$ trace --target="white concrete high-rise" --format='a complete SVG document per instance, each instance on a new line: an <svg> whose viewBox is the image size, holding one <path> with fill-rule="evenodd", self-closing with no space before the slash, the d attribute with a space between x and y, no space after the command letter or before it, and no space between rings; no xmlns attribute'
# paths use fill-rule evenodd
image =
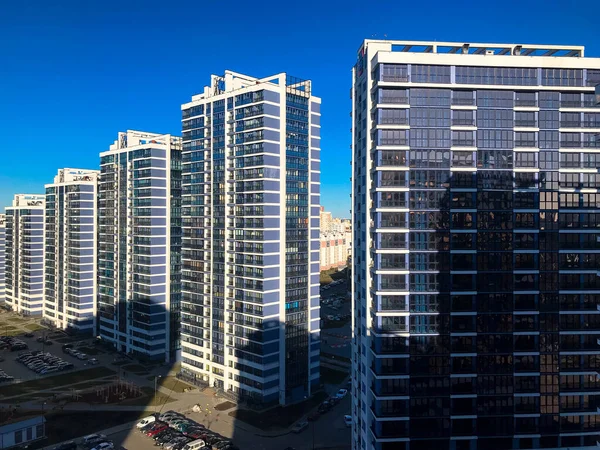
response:
<svg viewBox="0 0 600 450"><path fill-rule="evenodd" d="M43 309L43 296L44 276L43 272L44 252L44 209L45 195L27 194L16 194L11 206L6 208L6 238L5 269L5 301L14 311L24 315L42 315Z"/></svg>
<svg viewBox="0 0 600 450"><path fill-rule="evenodd" d="M44 269L45 275L44 298L44 318L58 328L87 333L94 333L94 327L96 307L97 221L97 184L99 171L93 170L64 168L58 171L53 183L46 185L45 222L45 248Z"/></svg>
<svg viewBox="0 0 600 450"><path fill-rule="evenodd" d="M183 106L183 171L182 372L193 382L209 384L233 396L264 405L299 401L310 395L319 385L319 211L320 187L320 99L312 95L310 81L296 79L283 73L261 79L226 71L224 76L212 76L210 85Z"/></svg>
<svg viewBox="0 0 600 450"><path fill-rule="evenodd" d="M5 266L6 234L6 214L0 214L0 303L3 304L5 300Z"/></svg>
<svg viewBox="0 0 600 450"><path fill-rule="evenodd" d="M100 338L113 344L118 350L155 360L171 361L177 358L179 346L180 308L181 208L181 137L129 130L118 134L118 138L107 151L101 153L101 174L98 186L98 276L97 331Z"/></svg>

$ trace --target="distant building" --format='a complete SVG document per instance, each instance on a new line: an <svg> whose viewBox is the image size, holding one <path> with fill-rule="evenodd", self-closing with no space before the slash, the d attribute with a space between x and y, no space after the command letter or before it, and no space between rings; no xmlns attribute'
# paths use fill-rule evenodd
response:
<svg viewBox="0 0 600 450"><path fill-rule="evenodd" d="M3 424L0 428L0 449L9 449L18 446L23 446L38 440L45 438L45 419L43 415L22 419L7 419L3 416L10 414L5 412L0 414L1 423Z"/></svg>
<svg viewBox="0 0 600 450"><path fill-rule="evenodd" d="M52 184L46 184L45 245L44 270L45 274L44 301L44 318L60 329L70 329L92 333L94 326L96 295L96 281L97 189L98 170L67 169L60 169Z"/></svg>
<svg viewBox="0 0 600 450"><path fill-rule="evenodd" d="M326 232L320 234L320 271L337 268L346 267L348 259L350 255L351 233L347 232L339 232Z"/></svg>
<svg viewBox="0 0 600 450"><path fill-rule="evenodd" d="M0 304L3 304L5 300L5 251L6 229L6 214L0 214Z"/></svg>
<svg viewBox="0 0 600 450"><path fill-rule="evenodd" d="M328 231L330 230L330 226L332 222L332 213L330 212L325 211L324 207L322 205L320 208L320 228L321 232Z"/></svg>
<svg viewBox="0 0 600 450"><path fill-rule="evenodd" d="M43 294L44 276L43 271L44 249L44 211L45 195L29 194L16 194L12 206L6 208L5 287L5 301L13 310L24 315L41 315L43 308Z"/></svg>
<svg viewBox="0 0 600 450"><path fill-rule="evenodd" d="M176 358L179 346L180 307L181 209L181 141L179 137L130 130L118 134L118 138L107 151L101 153L101 175L98 187L99 196L98 279L97 332L101 338L111 343L119 350L153 359L170 361Z"/></svg>

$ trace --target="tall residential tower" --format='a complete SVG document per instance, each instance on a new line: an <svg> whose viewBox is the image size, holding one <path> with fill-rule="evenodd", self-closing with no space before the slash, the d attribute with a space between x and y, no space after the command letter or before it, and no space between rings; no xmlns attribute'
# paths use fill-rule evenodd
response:
<svg viewBox="0 0 600 450"><path fill-rule="evenodd" d="M0 214L0 304L4 304L5 298L5 262L6 240L6 214Z"/></svg>
<svg viewBox="0 0 600 450"><path fill-rule="evenodd" d="M43 311L43 296L44 276L43 272L44 254L44 209L45 195L17 194L13 200L12 206L6 208L6 242L5 265L5 301L14 311L24 315L41 315Z"/></svg>
<svg viewBox="0 0 600 450"><path fill-rule="evenodd" d="M118 138L108 151L101 153L101 175L98 185L99 208L97 333L103 339L113 344L118 350L152 359L169 361L176 358L179 347L180 302L181 184L181 139L175 136L133 131L118 133Z"/></svg>
<svg viewBox="0 0 600 450"><path fill-rule="evenodd" d="M96 307L96 283L97 185L99 171L67 168L59 170L52 184L46 185L45 234L45 255L44 318L58 328L81 332L94 333L94 322Z"/></svg>
<svg viewBox="0 0 600 450"><path fill-rule="evenodd" d="M183 203L182 322L182 372L192 381L209 384L234 396L262 404L283 404L309 397L319 382L319 224L320 170L320 99L312 95L310 82L280 74L260 79L227 71L224 76L212 76L210 86L183 106Z"/></svg>
<svg viewBox="0 0 600 450"><path fill-rule="evenodd" d="M594 108L593 85L600 83L600 59L584 58L584 47L385 41L364 41L353 74L352 103L353 137L353 359L353 449L420 450L458 450L595 447L600 431L600 312L600 258L600 112Z"/></svg>

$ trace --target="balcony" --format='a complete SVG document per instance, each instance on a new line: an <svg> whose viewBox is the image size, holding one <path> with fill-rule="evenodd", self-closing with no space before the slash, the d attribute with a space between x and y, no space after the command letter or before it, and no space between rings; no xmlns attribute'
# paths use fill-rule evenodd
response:
<svg viewBox="0 0 600 450"><path fill-rule="evenodd" d="M516 120L514 125L516 126L514 127L536 127L536 121L534 120Z"/></svg>
<svg viewBox="0 0 600 450"><path fill-rule="evenodd" d="M515 102L515 106L520 107L536 107L538 102L534 99L516 99Z"/></svg>
<svg viewBox="0 0 600 450"><path fill-rule="evenodd" d="M474 120L472 119L452 119L452 125L455 126L474 126L475 124Z"/></svg>
<svg viewBox="0 0 600 450"><path fill-rule="evenodd" d="M581 126L581 122L579 121L561 121L560 123L560 127L563 128L580 128Z"/></svg>
<svg viewBox="0 0 600 450"><path fill-rule="evenodd" d="M453 98L451 104L457 106L474 106L475 104L475 99L473 98Z"/></svg>
<svg viewBox="0 0 600 450"><path fill-rule="evenodd" d="M408 97L404 96L395 96L391 97L383 97L379 99L378 103L383 104L406 104L410 103Z"/></svg>
<svg viewBox="0 0 600 450"><path fill-rule="evenodd" d="M475 146L475 141L472 139L453 139L452 142L452 146L471 147Z"/></svg>

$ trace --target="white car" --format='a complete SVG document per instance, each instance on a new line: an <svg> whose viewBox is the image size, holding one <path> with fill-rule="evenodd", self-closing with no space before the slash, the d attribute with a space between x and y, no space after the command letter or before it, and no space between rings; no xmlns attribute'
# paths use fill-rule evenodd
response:
<svg viewBox="0 0 600 450"><path fill-rule="evenodd" d="M139 421L136 425L137 428L142 428L149 424L154 422L156 421L156 417L154 416L149 416Z"/></svg>
<svg viewBox="0 0 600 450"><path fill-rule="evenodd" d="M344 422L346 426L347 427L351 427L353 422L352 419L353 418L349 415L344 415Z"/></svg>
<svg viewBox="0 0 600 450"><path fill-rule="evenodd" d="M90 450L113 450L114 448L114 444L111 442L103 442Z"/></svg>
<svg viewBox="0 0 600 450"><path fill-rule="evenodd" d="M340 389L336 394L335 396L340 399L342 399L347 395L348 391L345 389Z"/></svg>

